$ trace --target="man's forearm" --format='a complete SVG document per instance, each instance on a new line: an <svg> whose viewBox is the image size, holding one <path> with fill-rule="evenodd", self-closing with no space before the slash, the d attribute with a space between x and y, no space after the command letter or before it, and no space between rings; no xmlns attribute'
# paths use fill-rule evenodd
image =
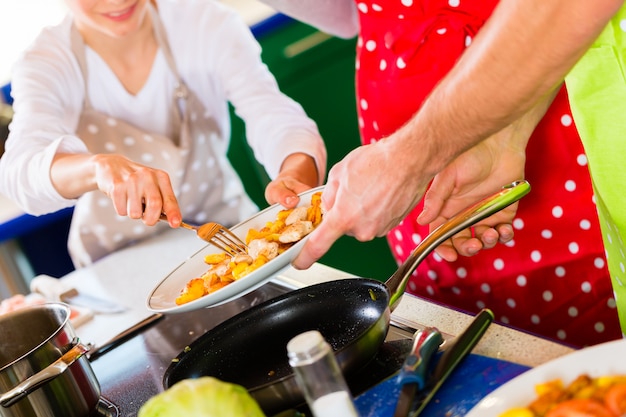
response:
<svg viewBox="0 0 626 417"><path fill-rule="evenodd" d="M454 68L433 92L419 112L397 135L405 147L414 147L415 152L425 153L423 171L435 173L465 150L518 119L553 91L601 32L612 16L622 4L622 0L600 0L592 2L585 0L502 0L491 17Z"/></svg>

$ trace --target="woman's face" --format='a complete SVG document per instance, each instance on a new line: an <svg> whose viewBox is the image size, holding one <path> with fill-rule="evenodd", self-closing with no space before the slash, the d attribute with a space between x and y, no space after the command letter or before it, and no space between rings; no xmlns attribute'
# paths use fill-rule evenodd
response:
<svg viewBox="0 0 626 417"><path fill-rule="evenodd" d="M143 23L147 10L148 0L66 0L68 7L73 14L78 28L82 32L96 32L116 38L120 38L137 32Z"/></svg>

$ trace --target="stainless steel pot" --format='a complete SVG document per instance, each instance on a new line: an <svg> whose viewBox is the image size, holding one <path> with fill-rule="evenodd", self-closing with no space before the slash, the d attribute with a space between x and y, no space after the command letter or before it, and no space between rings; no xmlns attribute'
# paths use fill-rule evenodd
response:
<svg viewBox="0 0 626 417"><path fill-rule="evenodd" d="M79 343L70 321L70 308L62 303L50 303L22 309L10 314L0 317L0 417L86 417L96 409L101 393L99 384L85 354L88 349Z"/></svg>

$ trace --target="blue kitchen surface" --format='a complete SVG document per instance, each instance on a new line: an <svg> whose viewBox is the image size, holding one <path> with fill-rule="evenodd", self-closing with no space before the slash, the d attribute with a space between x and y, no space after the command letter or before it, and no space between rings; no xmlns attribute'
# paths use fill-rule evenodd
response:
<svg viewBox="0 0 626 417"><path fill-rule="evenodd" d="M431 417L447 417L464 416L484 397L503 384L529 369L528 367L513 363L471 353L457 368L434 396L420 415ZM393 416L401 387L396 382L396 377L392 376L355 398L357 409L361 417L389 417Z"/></svg>

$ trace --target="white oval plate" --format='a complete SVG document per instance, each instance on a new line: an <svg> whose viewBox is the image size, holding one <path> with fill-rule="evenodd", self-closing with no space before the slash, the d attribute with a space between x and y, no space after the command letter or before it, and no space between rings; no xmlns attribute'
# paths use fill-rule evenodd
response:
<svg viewBox="0 0 626 417"><path fill-rule="evenodd" d="M190 279L199 277L210 268L204 261L206 255L221 251L209 244L195 253L166 276L153 290L147 300L147 307L150 311L165 313L179 313L222 304L244 295L259 287L274 276L276 272L288 266L299 252L307 237L305 237L286 251L249 274L210 294L182 305L177 305L175 301ZM275 221L279 211L285 208L279 205L273 205L261 211L251 218L240 223L230 228L235 234L244 240L247 233L251 228L260 229L268 222ZM323 190L323 185L300 194L299 206L310 205L311 197L314 193Z"/></svg>
<svg viewBox="0 0 626 417"><path fill-rule="evenodd" d="M502 413L514 407L525 407L536 398L535 385L556 379L560 379L567 385L583 372L593 377L614 374L626 374L626 339L619 339L579 350L553 360L527 371L506 383L482 399L465 417L497 417Z"/></svg>

